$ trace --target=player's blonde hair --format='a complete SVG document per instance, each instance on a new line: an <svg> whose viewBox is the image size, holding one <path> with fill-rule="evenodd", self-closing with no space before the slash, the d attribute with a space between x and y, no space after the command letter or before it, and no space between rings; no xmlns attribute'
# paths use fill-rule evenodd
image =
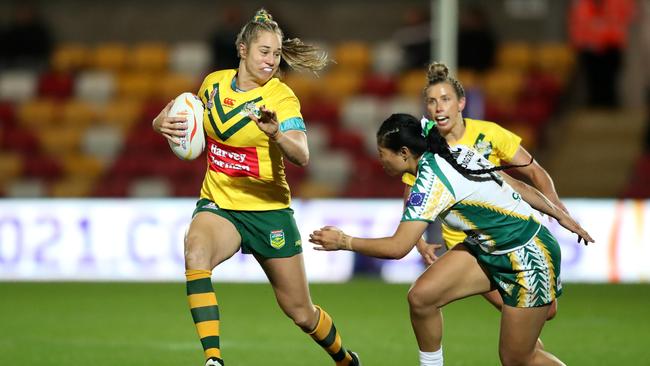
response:
<svg viewBox="0 0 650 366"><path fill-rule="evenodd" d="M435 61L428 65L427 74L427 85L424 90L425 94L428 88L434 85L445 82L449 83L455 90L456 94L459 99L465 97L465 92L463 87L461 83L456 79L450 76L448 67L443 63Z"/></svg>
<svg viewBox="0 0 650 366"><path fill-rule="evenodd" d="M259 32L264 31L274 32L279 35L282 41L282 57L291 68L301 71L307 71L316 72L322 70L329 62L327 53L315 46L303 43L300 39L296 38L290 39L284 39L284 35L278 24L267 10L262 8L257 11L252 19L242 27L237 37L235 44L239 53L239 45L244 44L247 48L257 37Z"/></svg>

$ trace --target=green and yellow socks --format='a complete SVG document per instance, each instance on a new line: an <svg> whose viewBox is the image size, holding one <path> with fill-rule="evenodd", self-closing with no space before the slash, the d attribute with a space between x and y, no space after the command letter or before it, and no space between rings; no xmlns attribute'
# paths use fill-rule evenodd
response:
<svg viewBox="0 0 650 366"><path fill-rule="evenodd" d="M205 270L186 270L186 280L187 294L192 317L204 350L205 358L209 360L211 359L218 362L222 365L224 364L221 355L219 337L219 310L215 292L214 292L211 281L211 271Z"/></svg>
<svg viewBox="0 0 650 366"><path fill-rule="evenodd" d="M341 338L329 314L317 305L319 312L319 319L315 329L308 333L320 346L324 348L336 363L337 366L354 366L358 364L358 359L349 352L343 347Z"/></svg>

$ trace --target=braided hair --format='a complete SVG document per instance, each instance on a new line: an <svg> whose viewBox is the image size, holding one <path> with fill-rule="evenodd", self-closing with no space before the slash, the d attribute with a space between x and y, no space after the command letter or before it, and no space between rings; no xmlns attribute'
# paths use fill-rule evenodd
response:
<svg viewBox="0 0 650 366"><path fill-rule="evenodd" d="M459 172L465 176L482 174L530 165L532 162L522 165L508 165L496 166L484 169L468 169L457 162L453 155L447 142L435 127L431 126L423 131L420 121L411 114L393 114L382 123L377 133L377 142L379 146L383 147L395 152L399 151L401 147L407 147L415 156L420 156L427 151L431 152L440 156Z"/></svg>

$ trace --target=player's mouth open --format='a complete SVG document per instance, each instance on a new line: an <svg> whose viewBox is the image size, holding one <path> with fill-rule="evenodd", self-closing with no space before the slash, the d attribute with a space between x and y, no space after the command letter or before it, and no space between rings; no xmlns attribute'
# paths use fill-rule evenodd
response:
<svg viewBox="0 0 650 366"><path fill-rule="evenodd" d="M435 121L440 124L444 124L448 122L449 118L449 117L444 116L440 116L435 118Z"/></svg>
<svg viewBox="0 0 650 366"><path fill-rule="evenodd" d="M272 72L273 70L274 69L270 67L267 67L263 68L263 71L266 72Z"/></svg>

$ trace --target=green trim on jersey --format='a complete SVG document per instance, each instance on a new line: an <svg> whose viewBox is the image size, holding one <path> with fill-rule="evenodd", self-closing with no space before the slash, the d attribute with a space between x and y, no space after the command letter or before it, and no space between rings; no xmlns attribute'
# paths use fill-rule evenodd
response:
<svg viewBox="0 0 650 366"><path fill-rule="evenodd" d="M426 152L420 161L421 164L426 164L430 166L434 173L448 189L454 197L456 196L453 188L451 184L440 168L435 158L435 154L428 152Z"/></svg>
<svg viewBox="0 0 650 366"><path fill-rule="evenodd" d="M481 228L480 232L490 236L490 240L494 243L495 247L487 248L485 244L490 245L482 240L481 246L489 251L497 250L500 251L506 251L520 246L526 243L535 236L539 229L541 224L535 220L532 216L526 218L509 214L485 205L473 204L466 201L461 201L455 204L455 208L469 221L476 227ZM470 244L474 244L470 238L466 239ZM467 233L469 237L471 233Z"/></svg>
<svg viewBox="0 0 650 366"><path fill-rule="evenodd" d="M215 119L212 113L212 109L207 109L208 118L216 136L223 141L225 141L248 124L252 120L247 116L246 116L226 130L225 132L221 132L216 125ZM225 113L220 103L220 99L218 87L218 84L212 84L215 91L214 99L217 101L214 104L216 110L221 124L225 124L230 119L238 114L244 107L248 103L255 103L263 99L259 97L241 104L229 112ZM210 97L207 88L204 93L207 101Z"/></svg>

